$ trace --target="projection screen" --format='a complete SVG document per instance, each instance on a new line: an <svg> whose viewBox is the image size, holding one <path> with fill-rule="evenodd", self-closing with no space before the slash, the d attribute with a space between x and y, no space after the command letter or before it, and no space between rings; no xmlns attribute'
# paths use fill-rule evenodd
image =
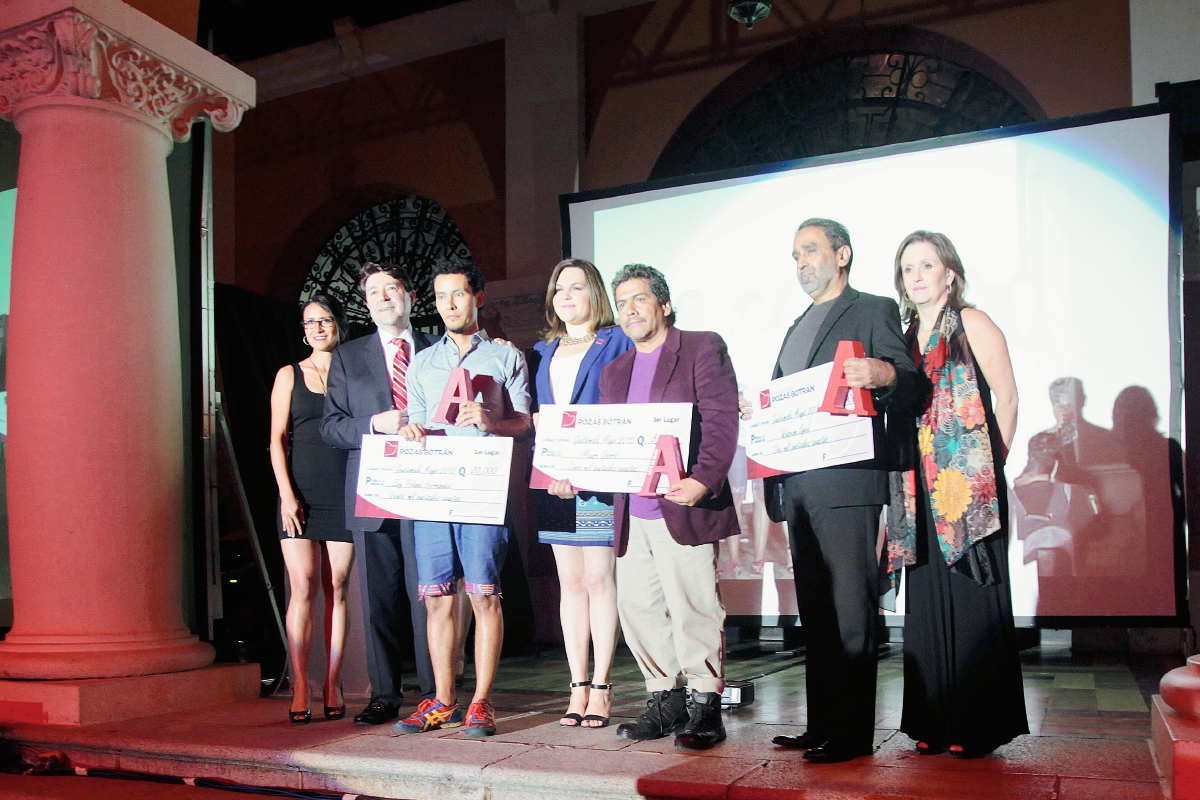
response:
<svg viewBox="0 0 1200 800"><path fill-rule="evenodd" d="M767 383L786 330L811 302L798 285L790 250L797 224L808 217L830 217L848 226L855 254L849 282L858 290L895 298L893 264L898 243L914 229L941 231L954 242L964 262L968 300L990 315L1007 337L1020 396L1018 428L1006 467L1010 504L1009 546L1014 612L1020 622L1096 623L1112 617L1139 618L1145 623L1176 617L1183 588L1176 547L1183 530L1172 495L1171 458L1178 460L1181 422L1180 271L1170 118L1148 107L775 165L751 173L689 176L688 183L651 184L563 196L564 252L594 261L608 281L624 263L648 263L666 274L681 328L716 330L728 344L743 394ZM741 449L730 475L743 532L720 545L721 588L730 616L791 621L796 611L786 531L766 518L760 481L748 481ZM895 613L904 613L902 589Z"/></svg>

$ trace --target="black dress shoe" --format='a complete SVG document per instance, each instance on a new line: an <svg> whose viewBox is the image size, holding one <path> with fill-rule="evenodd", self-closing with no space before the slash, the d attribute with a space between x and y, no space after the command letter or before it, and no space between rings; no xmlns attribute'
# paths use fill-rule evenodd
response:
<svg viewBox="0 0 1200 800"><path fill-rule="evenodd" d="M827 741L805 751L803 758L808 762L821 764L830 763L837 763L849 761L860 756L869 755L873 752L873 748L864 749L845 746L831 741Z"/></svg>
<svg viewBox="0 0 1200 800"><path fill-rule="evenodd" d="M825 742L827 738L806 731L805 733L795 736L782 735L774 737L772 741L777 746L789 749L794 749L807 750Z"/></svg>
<svg viewBox="0 0 1200 800"><path fill-rule="evenodd" d="M630 741L646 741L660 738L679 732L689 720L684 688L674 690L653 692L645 712L634 721L620 725L617 730L619 738Z"/></svg>
<svg viewBox="0 0 1200 800"><path fill-rule="evenodd" d="M675 748L683 750L706 750L725 740L726 736L721 715L721 693L717 692L702 693L697 691L691 691L687 702L689 717L683 729L675 738Z"/></svg>
<svg viewBox="0 0 1200 800"><path fill-rule="evenodd" d="M386 723L398 718L398 710L395 706L379 701L373 701L354 717L354 724L361 726L372 726Z"/></svg>

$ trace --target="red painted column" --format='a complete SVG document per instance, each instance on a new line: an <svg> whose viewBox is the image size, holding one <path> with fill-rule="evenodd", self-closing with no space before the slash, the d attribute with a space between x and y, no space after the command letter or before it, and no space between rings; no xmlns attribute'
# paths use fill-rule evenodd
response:
<svg viewBox="0 0 1200 800"><path fill-rule="evenodd" d="M0 113L12 118L21 135L7 358L8 414L7 469L14 626L0 646L0 678L83 678L150 674L196 668L212 663L214 651L185 628L182 615L183 432L178 300L165 160L175 138L186 139L193 117L207 111L223 129L235 127L254 92L239 100L168 60L173 47L197 65L199 48L121 3L89 1L86 15L74 7L0 35Z"/></svg>

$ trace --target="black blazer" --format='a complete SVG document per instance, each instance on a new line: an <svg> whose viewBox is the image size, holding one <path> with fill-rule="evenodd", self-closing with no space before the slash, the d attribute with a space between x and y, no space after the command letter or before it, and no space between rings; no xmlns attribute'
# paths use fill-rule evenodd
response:
<svg viewBox="0 0 1200 800"><path fill-rule="evenodd" d="M323 419L320 427L322 438L328 445L349 450L345 479L346 527L353 531L378 531L382 523L380 518L357 517L354 513L362 435L371 434L370 423L373 415L393 408L389 367L378 331L343 344L334 349L328 375ZM436 338L416 330L412 332L416 353L436 342Z"/></svg>
<svg viewBox="0 0 1200 800"><path fill-rule="evenodd" d="M896 370L897 380L893 386L871 392L879 414L872 418L875 456L872 460L802 472L807 495L822 497L828 507L886 504L889 499L887 470L896 468L888 430L913 425L917 410L928 394L929 384L924 374L916 369L903 337L897 303L892 299L860 292L848 286L835 299L815 338L805 368L833 361L838 343L843 340L861 341L864 345L865 356L890 362ZM764 479L768 515L775 521L785 521L782 487L788 475ZM771 378L783 377L778 358ZM802 318L802 314L784 336L784 344Z"/></svg>

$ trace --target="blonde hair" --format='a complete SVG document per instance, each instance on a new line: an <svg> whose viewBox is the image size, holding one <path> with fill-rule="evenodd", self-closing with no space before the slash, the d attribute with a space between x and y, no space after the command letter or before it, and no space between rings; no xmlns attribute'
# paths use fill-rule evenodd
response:
<svg viewBox="0 0 1200 800"><path fill-rule="evenodd" d="M907 325L917 317L917 308L908 297L904 287L903 272L901 261L904 250L912 244L921 242L930 244L945 267L954 274L955 280L950 284L947 305L953 309L974 308L973 304L966 301L965 296L967 283L962 262L953 243L942 233L919 230L911 233L902 241L895 255L894 270L894 282L899 298L899 304L902 321Z"/></svg>
<svg viewBox="0 0 1200 800"><path fill-rule="evenodd" d="M566 325L559 317L553 306L556 284L562 271L569 267L580 268L585 274L591 309L589 324L593 332L601 328L614 326L615 320L602 277L594 264L584 259L567 258L561 261L555 266L550 277L545 300L545 315L548 327L542 334L543 341L549 343L566 334Z"/></svg>

